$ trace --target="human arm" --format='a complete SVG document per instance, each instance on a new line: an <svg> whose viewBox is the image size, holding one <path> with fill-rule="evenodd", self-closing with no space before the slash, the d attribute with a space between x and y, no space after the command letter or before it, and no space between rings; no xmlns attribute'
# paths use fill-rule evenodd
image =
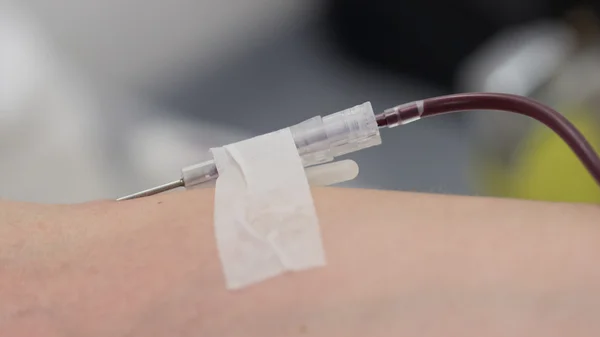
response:
<svg viewBox="0 0 600 337"><path fill-rule="evenodd" d="M600 248L600 208L596 206L362 190L325 188L313 190L328 263L326 267L283 275L232 293L225 289L212 226L212 189L168 194L125 202L100 202L69 206L49 206L4 202L0 205L0 336L302 336L453 336L589 336L600 330Z"/></svg>

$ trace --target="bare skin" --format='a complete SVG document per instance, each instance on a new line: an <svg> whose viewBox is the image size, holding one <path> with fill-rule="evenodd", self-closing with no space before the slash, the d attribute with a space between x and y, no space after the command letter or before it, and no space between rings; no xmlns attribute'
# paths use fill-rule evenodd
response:
<svg viewBox="0 0 600 337"><path fill-rule="evenodd" d="M235 292L226 291L216 248L212 224L212 190L175 193L125 202L102 202L65 206L0 202L0 336L103 336L176 336L421 336L597 336L600 331L600 233L600 206L548 203L494 199L328 188L313 190L321 225L328 266L304 272L286 274Z"/></svg>

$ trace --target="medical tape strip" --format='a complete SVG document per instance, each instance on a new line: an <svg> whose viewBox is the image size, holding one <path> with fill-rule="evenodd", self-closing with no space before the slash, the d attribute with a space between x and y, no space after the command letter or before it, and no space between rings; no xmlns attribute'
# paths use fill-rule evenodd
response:
<svg viewBox="0 0 600 337"><path fill-rule="evenodd" d="M289 129L284 129L219 148L211 149L219 174L216 184L214 219L217 245L228 289L238 289L267 279L288 271L298 271L325 265L325 258L318 220L305 172L291 133Z"/></svg>

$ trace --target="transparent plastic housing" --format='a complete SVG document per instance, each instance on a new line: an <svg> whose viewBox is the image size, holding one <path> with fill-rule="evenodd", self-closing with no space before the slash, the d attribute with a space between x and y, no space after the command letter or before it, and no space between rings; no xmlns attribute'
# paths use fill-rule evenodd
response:
<svg viewBox="0 0 600 337"><path fill-rule="evenodd" d="M381 144L381 140L376 120L370 102L359 105L324 117L317 116L290 127L298 152L305 167L333 161L335 157L373 146ZM182 171L182 180L186 188L204 184L218 177L218 172L213 159L205 162L186 167Z"/></svg>
<svg viewBox="0 0 600 337"><path fill-rule="evenodd" d="M185 187L188 188L198 185L203 184L207 182L216 179L218 176L218 172L214 160L209 160L204 162L189 166L182 169L182 179Z"/></svg>
<svg viewBox="0 0 600 337"><path fill-rule="evenodd" d="M376 120L370 102L366 102L360 105L323 117L317 116L296 125L290 127L296 146L305 166L309 166L332 161L335 157L373 146L381 144L381 140Z"/></svg>

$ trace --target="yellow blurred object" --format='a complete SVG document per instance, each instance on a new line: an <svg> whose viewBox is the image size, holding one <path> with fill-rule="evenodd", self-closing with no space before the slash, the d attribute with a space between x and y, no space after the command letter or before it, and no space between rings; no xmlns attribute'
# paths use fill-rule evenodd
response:
<svg viewBox="0 0 600 337"><path fill-rule="evenodd" d="M522 146L517 150L514 165L506 170L497 165L486 165L484 176L489 193L502 196L525 199L552 201L600 203L600 188L576 156L560 137L543 125L537 125L524 141L523 139ZM600 128L590 116L591 112L581 110L566 116L571 120L597 150L600 143Z"/></svg>

